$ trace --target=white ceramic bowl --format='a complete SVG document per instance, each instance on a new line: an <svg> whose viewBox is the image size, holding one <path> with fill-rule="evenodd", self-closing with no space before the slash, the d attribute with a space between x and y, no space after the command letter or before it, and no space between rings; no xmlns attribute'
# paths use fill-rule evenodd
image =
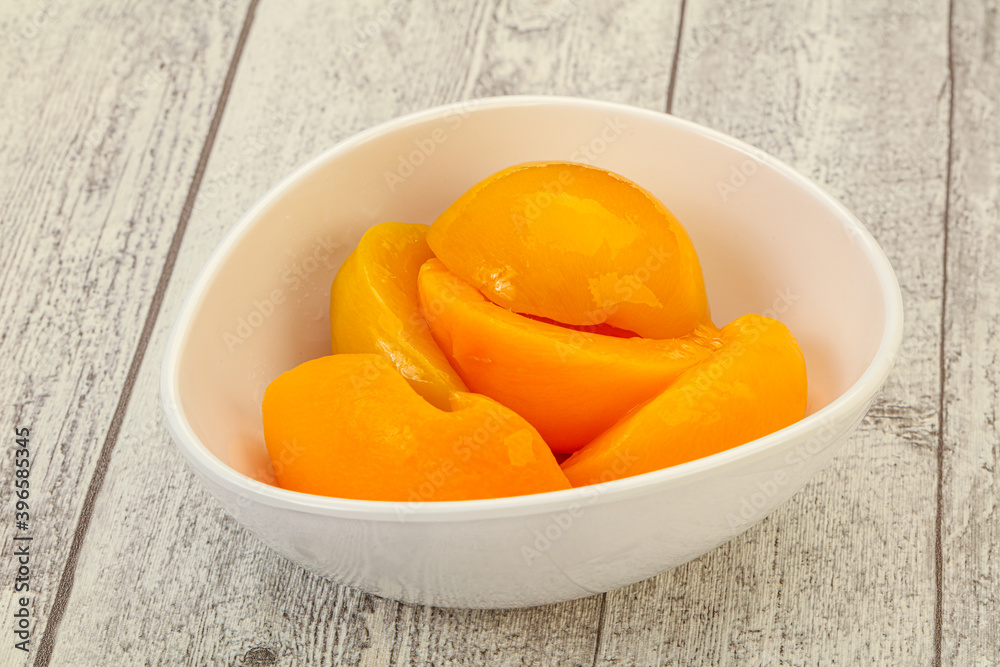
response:
<svg viewBox="0 0 1000 667"><path fill-rule="evenodd" d="M308 569L349 586L411 603L480 608L530 606L582 597L638 581L695 558L737 536L784 502L824 466L856 427L888 374L902 336L900 289L885 255L855 217L817 186L778 161L732 138L668 115L609 103L558 97L507 97L448 105L387 122L334 146L287 177L240 220L204 267L177 319L162 366L162 400L171 434L196 473L228 512L277 552ZM585 161L625 175L655 193L687 227L701 257L714 318L720 324L751 311L783 320L798 338L806 356L810 386L808 417L796 424L738 448L672 468L591 487L522 497L458 502L404 503L348 500L307 495L270 486L259 411L264 388L278 374L306 360L329 353L328 293L338 266L368 226L391 220L428 223L476 181L511 164L536 160Z"/></svg>

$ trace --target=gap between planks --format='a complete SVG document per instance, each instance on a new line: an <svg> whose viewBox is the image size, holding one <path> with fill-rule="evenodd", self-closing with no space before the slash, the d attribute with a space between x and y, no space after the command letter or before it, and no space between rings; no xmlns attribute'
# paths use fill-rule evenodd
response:
<svg viewBox="0 0 1000 667"><path fill-rule="evenodd" d="M665 111L668 115L672 112L674 95L678 71L679 60L681 51L686 5L687 0L681 0L679 8L675 42L666 97ZM607 592L600 594L600 603L592 667L597 667L601 654L604 631L606 620Z"/></svg>
<svg viewBox="0 0 1000 667"><path fill-rule="evenodd" d="M952 159L954 127L955 71L952 33L953 29L954 0L948 1L947 37L949 93L947 154L945 178L945 194L943 218L941 308L939 338L939 394L937 451L936 508L934 524L935 554L935 599L933 637L933 667L940 667L942 658L944 593L943 588L944 569L942 536L944 504L944 440L946 413L945 408L946 368L946 320L947 316L949 232L952 176Z"/></svg>

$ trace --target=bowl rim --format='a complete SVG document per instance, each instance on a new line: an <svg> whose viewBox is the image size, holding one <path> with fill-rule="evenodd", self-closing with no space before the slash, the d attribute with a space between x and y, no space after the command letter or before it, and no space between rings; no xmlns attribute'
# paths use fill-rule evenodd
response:
<svg viewBox="0 0 1000 667"><path fill-rule="evenodd" d="M521 95L463 100L396 117L344 139L304 162L261 197L233 226L212 253L188 291L171 330L161 365L160 394L167 427L179 449L198 475L242 497L245 502L340 518L385 521L462 521L549 513L641 495L671 483L689 483L735 461L762 457L771 450L792 443L841 420L873 398L886 379L902 341L903 303L898 281L886 255L869 232L853 214L822 187L772 155L718 131L665 113L613 102L563 96ZM725 145L758 160L763 157L771 168L826 205L860 246L875 271L885 306L885 323L878 349L869 365L855 383L825 407L786 428L731 449L665 469L593 485L545 493L481 500L412 502L345 499L308 494L274 487L241 474L216 457L198 437L184 414L179 397L179 364L185 341L190 334L192 321L219 267L239 240L255 225L259 218L297 183L341 155L373 139L430 120L479 111L532 106L578 107L630 116L666 124Z"/></svg>

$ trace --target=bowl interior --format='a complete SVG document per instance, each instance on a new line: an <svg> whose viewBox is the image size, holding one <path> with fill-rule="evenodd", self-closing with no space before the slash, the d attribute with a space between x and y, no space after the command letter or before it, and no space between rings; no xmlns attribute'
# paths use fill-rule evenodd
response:
<svg viewBox="0 0 1000 667"><path fill-rule="evenodd" d="M218 249L197 282L179 320L174 341L175 402L196 437L217 459L258 480L268 480L268 463L263 445L260 406L265 387L274 377L304 361L329 353L328 287L339 266L367 228L384 220L429 223L456 198L483 177L515 163L537 160L567 160L590 163L620 173L652 191L687 227L702 261L714 320L720 325L750 311L775 317L788 325L803 347L809 375L809 413L822 409L856 382L873 360L886 333L889 299L885 273L873 260L880 252L844 211L807 182L763 154L713 132L665 115L601 103L538 98L481 101L424 113L375 128L323 154L287 179L252 209Z"/></svg>

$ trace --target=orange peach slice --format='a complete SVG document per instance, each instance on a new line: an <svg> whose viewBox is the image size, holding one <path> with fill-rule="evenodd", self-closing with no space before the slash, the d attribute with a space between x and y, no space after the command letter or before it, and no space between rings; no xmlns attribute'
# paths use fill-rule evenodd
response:
<svg viewBox="0 0 1000 667"><path fill-rule="evenodd" d="M452 272L484 293L492 302L516 312L539 316L570 325L593 325L605 322L648 338L671 338L689 333L710 319L700 263L686 231L669 210L649 192L620 175L586 165L562 162L539 162L514 166L491 176L469 189L435 220L427 238L432 251Z"/></svg>
<svg viewBox="0 0 1000 667"><path fill-rule="evenodd" d="M488 398L468 393L453 393L450 398L450 412L438 409L420 397L381 354L340 354L309 361L279 376L266 389L262 407L265 440L279 486L286 489L340 498L412 502L462 500L515 496L570 488L553 455L538 433L518 415Z"/></svg>
<svg viewBox="0 0 1000 667"><path fill-rule="evenodd" d="M712 349L718 345L715 330L703 326L690 335L678 339L656 340L616 337L565 328L519 315L490 302L471 286L451 273L439 260L431 259L419 270L418 285L420 303L435 340L470 389L490 397L518 413L534 426L555 452L571 452L585 445L636 405L659 393L683 372L710 357Z"/></svg>
<svg viewBox="0 0 1000 667"><path fill-rule="evenodd" d="M778 321L758 315L745 315L721 329L722 346L711 359L687 371L658 396L629 414L563 463L563 469L574 486L599 483L661 469L714 454L760 438L800 420L806 409L807 381L803 356L793 335Z"/></svg>
<svg viewBox="0 0 1000 667"><path fill-rule="evenodd" d="M418 305L416 280L419 267L433 256L426 242L427 225L384 222L369 229L339 270L331 288L330 311L332 349L334 353L376 353L384 355L424 398L439 408L447 409L450 392L467 390L465 385L449 364L431 336Z"/></svg>

